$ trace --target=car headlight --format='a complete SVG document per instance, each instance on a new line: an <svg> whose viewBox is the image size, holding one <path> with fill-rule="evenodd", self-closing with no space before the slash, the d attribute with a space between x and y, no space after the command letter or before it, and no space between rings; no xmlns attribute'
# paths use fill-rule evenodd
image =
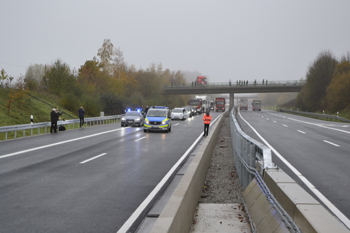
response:
<svg viewBox="0 0 350 233"><path fill-rule="evenodd" d="M164 125L168 122L166 121L164 121L160 124Z"/></svg>
<svg viewBox="0 0 350 233"><path fill-rule="evenodd" d="M149 122L146 118L145 120L145 123L148 124L149 124Z"/></svg>
<svg viewBox="0 0 350 233"><path fill-rule="evenodd" d="M136 118L138 119L135 119L135 121L140 121L140 118Z"/></svg>
<svg viewBox="0 0 350 233"><path fill-rule="evenodd" d="M125 121L125 120L124 116L121 120L124 121Z"/></svg>

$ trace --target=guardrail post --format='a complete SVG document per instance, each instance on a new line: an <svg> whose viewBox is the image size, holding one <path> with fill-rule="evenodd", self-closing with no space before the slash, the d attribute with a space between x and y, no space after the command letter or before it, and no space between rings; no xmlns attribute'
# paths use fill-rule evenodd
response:
<svg viewBox="0 0 350 233"><path fill-rule="evenodd" d="M38 135L40 135L40 126L38 129Z"/></svg>
<svg viewBox="0 0 350 233"><path fill-rule="evenodd" d="M17 133L16 129L15 132L15 138L16 140Z"/></svg>
<svg viewBox="0 0 350 233"><path fill-rule="evenodd" d="M33 136L33 129L31 129L31 136Z"/></svg>
<svg viewBox="0 0 350 233"><path fill-rule="evenodd" d="M45 134L47 134L47 126L45 126Z"/></svg>
<svg viewBox="0 0 350 233"><path fill-rule="evenodd" d="M254 167L254 168L256 167L255 150L255 146L256 145L252 144L250 146L250 159L249 163L248 163L250 167ZM254 179L254 174L251 174L250 172L250 176L249 183Z"/></svg>
<svg viewBox="0 0 350 233"><path fill-rule="evenodd" d="M25 130L23 130L23 137L25 137Z"/></svg>

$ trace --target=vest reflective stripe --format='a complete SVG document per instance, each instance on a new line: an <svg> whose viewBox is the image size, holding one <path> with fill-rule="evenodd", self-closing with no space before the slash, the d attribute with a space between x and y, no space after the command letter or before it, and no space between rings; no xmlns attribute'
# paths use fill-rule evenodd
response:
<svg viewBox="0 0 350 233"><path fill-rule="evenodd" d="M210 124L210 123L212 119L211 115L207 116L206 113L203 117L204 124Z"/></svg>

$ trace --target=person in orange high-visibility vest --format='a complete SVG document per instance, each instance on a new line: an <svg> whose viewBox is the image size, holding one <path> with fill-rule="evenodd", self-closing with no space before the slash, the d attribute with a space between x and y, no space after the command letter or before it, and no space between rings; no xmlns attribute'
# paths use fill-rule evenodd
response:
<svg viewBox="0 0 350 233"><path fill-rule="evenodd" d="M209 115L209 111L207 111L205 115L204 113L203 119L204 123L204 135L203 135L204 137L208 136L209 130L209 126L212 120L212 118L210 114Z"/></svg>

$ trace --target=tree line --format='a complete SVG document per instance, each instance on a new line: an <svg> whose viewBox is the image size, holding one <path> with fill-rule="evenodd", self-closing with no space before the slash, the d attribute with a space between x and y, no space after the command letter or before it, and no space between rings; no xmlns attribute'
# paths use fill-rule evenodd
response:
<svg viewBox="0 0 350 233"><path fill-rule="evenodd" d="M29 66L23 79L23 90L35 91L54 94L60 97L60 102L61 106L75 113L83 105L88 116L98 116L101 111L108 115L123 114L126 108L132 108L139 106L163 105L171 107L186 105L189 98L188 96L161 96L162 87L171 83L186 84L185 79L180 71L172 71L163 68L161 63L157 64L151 63L147 69L136 69L134 65L128 65L124 59L123 53L119 48L115 48L110 39L105 39L102 46L91 60L87 60L78 70L72 70L69 65L58 58L53 64L35 64ZM2 69L1 80L1 85L10 79Z"/></svg>
<svg viewBox="0 0 350 233"><path fill-rule="evenodd" d="M302 111L315 112L321 112L324 110L329 113L333 113L341 111L350 112L350 52L338 59L329 51L324 51L319 53L315 60L309 65L306 75L306 83L302 90L300 91L295 99L281 106L297 108Z"/></svg>

